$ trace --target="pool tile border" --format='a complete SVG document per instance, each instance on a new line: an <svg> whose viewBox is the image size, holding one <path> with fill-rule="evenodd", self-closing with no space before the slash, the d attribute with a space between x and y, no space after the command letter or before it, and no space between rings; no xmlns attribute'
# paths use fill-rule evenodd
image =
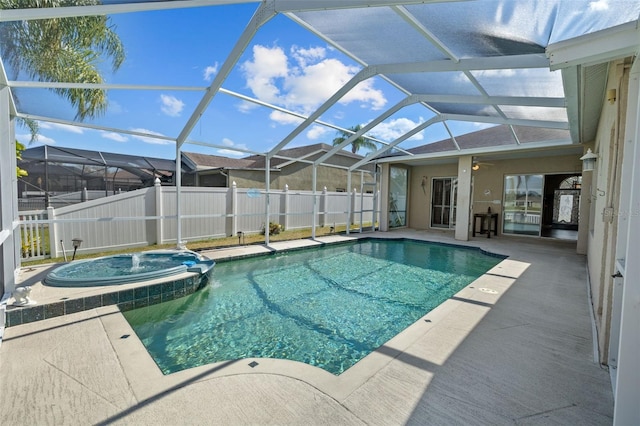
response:
<svg viewBox="0 0 640 426"><path fill-rule="evenodd" d="M451 247L476 251L485 255L501 259L505 259L510 256L507 255L491 252L479 247L452 243L417 239L406 237L370 237L362 237L352 240L329 242L314 241L314 246L309 246L291 247L263 252L242 254L225 257L216 258L214 262L220 263L264 256L269 256L317 248L322 248L327 246L331 246L355 244L361 243L367 241L411 241L421 243Z"/></svg>
<svg viewBox="0 0 640 426"><path fill-rule="evenodd" d="M167 282L147 285L96 295L73 299L64 300L53 303L21 307L17 306L6 306L6 327L14 326L57 317L105 306L116 305L123 312L164 302L190 295L207 285L211 277L213 268L205 273Z"/></svg>

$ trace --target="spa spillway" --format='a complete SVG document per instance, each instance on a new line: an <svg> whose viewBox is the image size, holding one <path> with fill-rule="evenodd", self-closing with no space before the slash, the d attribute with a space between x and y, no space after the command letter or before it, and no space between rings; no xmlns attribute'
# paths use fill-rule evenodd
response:
<svg viewBox="0 0 640 426"><path fill-rule="evenodd" d="M126 284L175 276L188 271L202 275L206 274L213 268L215 261L207 259L194 252L186 250L181 251L159 250L139 253L108 256L92 259L71 262L55 269L46 276L43 283L48 286L65 287L84 287Z"/></svg>

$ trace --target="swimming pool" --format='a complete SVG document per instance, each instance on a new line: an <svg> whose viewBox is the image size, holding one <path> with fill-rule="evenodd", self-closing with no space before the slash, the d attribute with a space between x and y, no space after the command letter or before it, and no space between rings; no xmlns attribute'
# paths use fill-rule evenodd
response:
<svg viewBox="0 0 640 426"><path fill-rule="evenodd" d="M407 240L364 239L354 243L308 249L217 263L210 286L185 298L126 312L125 317L164 374L220 361L247 358L277 358L299 361L322 368L336 375L340 374L500 262L504 257L486 254L477 249Z"/></svg>

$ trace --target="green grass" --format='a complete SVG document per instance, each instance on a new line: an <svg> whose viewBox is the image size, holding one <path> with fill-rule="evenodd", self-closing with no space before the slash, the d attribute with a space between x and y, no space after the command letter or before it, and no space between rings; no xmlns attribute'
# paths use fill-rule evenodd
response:
<svg viewBox="0 0 640 426"><path fill-rule="evenodd" d="M195 251L238 246L239 244L237 236L229 237L215 238L198 241L188 241L186 245L187 249ZM151 250L166 249L172 249L176 247L175 243L168 244L153 245L87 254L76 254L75 260L87 259L105 256L139 252ZM278 235L270 235L270 242L285 241L311 238L311 228L281 231ZM23 259L22 267L44 264L65 262L64 257L58 257L28 261ZM261 234L248 234L243 236L242 245L260 244L264 244L265 240L265 236ZM316 228L316 237L332 234L330 226ZM337 226L333 233L340 233L346 231L346 225ZM71 261L72 249L67 249L67 258ZM358 226L352 226L351 231L358 231ZM367 227L371 224L365 224Z"/></svg>

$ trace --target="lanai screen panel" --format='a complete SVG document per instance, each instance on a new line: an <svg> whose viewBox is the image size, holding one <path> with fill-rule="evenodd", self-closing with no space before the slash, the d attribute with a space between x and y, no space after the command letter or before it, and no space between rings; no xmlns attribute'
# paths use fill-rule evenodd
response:
<svg viewBox="0 0 640 426"><path fill-rule="evenodd" d="M329 43L364 67L381 67L380 75L405 95L447 95L447 99L432 99L421 103L426 107L424 118L441 113L443 120L506 124L526 125L566 129L570 126L565 106L555 102L565 96L561 71L550 72L546 49L551 44L637 20L640 13L640 3L636 0L529 0L486 0L415 2L411 1L357 0L332 1L306 0L237 1L231 0L150 1L84 0L62 4L72 6L87 6L88 13L94 14L102 4L112 16L127 16L126 10L161 8L199 7L203 14L211 11L210 6L234 9L248 17L253 10L266 14L283 14ZM47 92L46 86L28 87L13 84L10 66L5 60L10 89L23 100L15 104L18 113L68 120L38 106L37 92ZM192 105L202 98L205 84L193 91L186 88L195 82L184 82L181 95ZM94 124L112 130L118 129L109 115ZM537 98L509 103L495 97ZM206 29L196 25L190 31L206 37ZM176 85L174 80L153 80L153 84ZM39 17L56 16L52 9L43 9ZM175 139L177 133L160 130L167 138ZM538 68L527 65L530 58L536 58ZM153 73L154 79L175 73ZM125 84L144 84L138 81L116 81ZM242 28L229 37L236 41ZM0 18L7 15L7 11L0 11ZM6 47L0 46L0 56ZM251 40L245 48L251 49ZM206 108L201 116L207 116Z"/></svg>

